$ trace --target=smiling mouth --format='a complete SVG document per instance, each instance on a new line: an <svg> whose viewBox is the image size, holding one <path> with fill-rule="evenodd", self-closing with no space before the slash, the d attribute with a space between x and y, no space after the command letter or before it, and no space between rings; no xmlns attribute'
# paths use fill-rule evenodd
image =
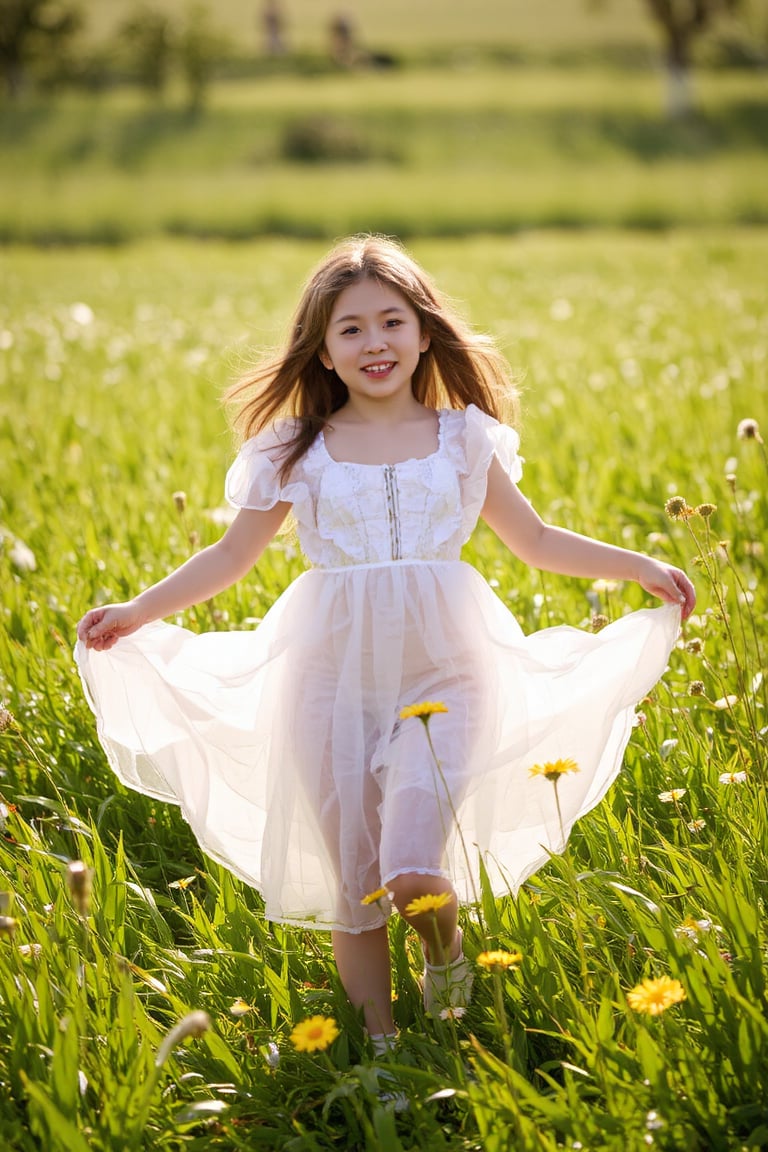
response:
<svg viewBox="0 0 768 1152"><path fill-rule="evenodd" d="M366 366L362 370L365 374L373 376L379 376L386 375L394 366L394 362L384 362Z"/></svg>

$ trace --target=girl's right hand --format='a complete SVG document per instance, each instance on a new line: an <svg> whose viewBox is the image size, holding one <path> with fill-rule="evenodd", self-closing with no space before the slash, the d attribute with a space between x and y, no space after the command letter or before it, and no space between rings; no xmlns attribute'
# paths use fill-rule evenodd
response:
<svg viewBox="0 0 768 1152"><path fill-rule="evenodd" d="M108 650L121 638L138 630L147 621L134 601L94 608L87 612L78 623L77 630L78 639L84 643L86 647L101 651Z"/></svg>

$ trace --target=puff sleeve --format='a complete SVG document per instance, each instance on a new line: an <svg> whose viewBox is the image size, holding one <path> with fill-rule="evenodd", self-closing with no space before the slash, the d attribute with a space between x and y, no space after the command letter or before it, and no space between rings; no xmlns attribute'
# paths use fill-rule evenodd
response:
<svg viewBox="0 0 768 1152"><path fill-rule="evenodd" d="M225 477L225 498L230 505L238 509L268 510L280 501L298 503L305 494L306 485L293 479L293 475L285 482L280 479L279 470L284 445L292 438L293 426L290 421L284 421L245 441Z"/></svg>
<svg viewBox="0 0 768 1152"><path fill-rule="evenodd" d="M520 437L516 430L498 421L473 405L469 405L464 413L464 463L462 481L463 526L465 540L471 535L485 502L487 486L487 474L494 455L498 460L513 483L518 483L522 476L523 459L519 454Z"/></svg>

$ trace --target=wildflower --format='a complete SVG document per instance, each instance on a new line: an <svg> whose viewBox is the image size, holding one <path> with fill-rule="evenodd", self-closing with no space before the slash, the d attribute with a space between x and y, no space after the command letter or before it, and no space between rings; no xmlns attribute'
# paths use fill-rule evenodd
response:
<svg viewBox="0 0 768 1152"><path fill-rule="evenodd" d="M697 833L703 829L706 825L706 820L702 818L697 818L692 821L687 823L687 829L693 833Z"/></svg>
<svg viewBox="0 0 768 1152"><path fill-rule="evenodd" d="M702 503L695 508L695 512L704 519L708 519L717 511L717 506L710 503Z"/></svg>
<svg viewBox="0 0 768 1152"><path fill-rule="evenodd" d="M731 491L735 491L737 480L736 474L732 472L725 473L725 479L727 483L731 489Z"/></svg>
<svg viewBox="0 0 768 1152"><path fill-rule="evenodd" d="M90 910L91 886L91 870L81 861L73 861L67 867L67 883L75 910L82 917L86 917Z"/></svg>
<svg viewBox="0 0 768 1152"><path fill-rule="evenodd" d="M688 690L689 695L694 696L705 696L705 684L699 680L695 680L690 682Z"/></svg>
<svg viewBox="0 0 768 1152"><path fill-rule="evenodd" d="M18 922L15 918L3 915L4 916L0 916L0 936L6 935L12 938L17 928Z"/></svg>
<svg viewBox="0 0 768 1152"><path fill-rule="evenodd" d="M645 727L647 723L647 714L642 711L635 713L635 722L636 726L641 727Z"/></svg>
<svg viewBox="0 0 768 1152"><path fill-rule="evenodd" d="M184 513L187 505L187 496L185 492L180 490L173 493L172 498L177 511L180 513Z"/></svg>
<svg viewBox="0 0 768 1152"><path fill-rule="evenodd" d="M340 1035L339 1030L334 1019L316 1015L301 1022L295 1026L291 1034L291 1040L297 1051L313 1052L325 1050Z"/></svg>
<svg viewBox="0 0 768 1152"><path fill-rule="evenodd" d="M229 1013L237 1018L239 1018L254 1010L252 1009L254 1008L241 998L237 998L230 1006Z"/></svg>
<svg viewBox="0 0 768 1152"><path fill-rule="evenodd" d="M393 893L389 892L386 887L380 887L380 888L364 896L361 900L361 904L367 906L374 904L374 903L379 904L380 901L384 899L393 900Z"/></svg>
<svg viewBox="0 0 768 1152"><path fill-rule="evenodd" d="M669 791L665 791L658 794L658 798L665 803L676 803L686 795L686 789L682 788L677 788Z"/></svg>
<svg viewBox="0 0 768 1152"><path fill-rule="evenodd" d="M689 518L694 514L694 510L688 505L686 500L681 496L674 496L665 502L665 511L670 519L685 519Z"/></svg>
<svg viewBox="0 0 768 1152"><path fill-rule="evenodd" d="M168 884L168 888L175 889L185 890L196 880L196 876L193 875L184 877Z"/></svg>
<svg viewBox="0 0 768 1152"><path fill-rule="evenodd" d="M447 706L440 702L421 702L421 703L410 705L403 708L400 712L400 719L402 720L414 717L421 719L425 724L434 713L444 713L448 712Z"/></svg>
<svg viewBox="0 0 768 1152"><path fill-rule="evenodd" d="M18 946L18 954L25 959L38 959L42 954L42 944L35 942L33 943L22 944Z"/></svg>
<svg viewBox="0 0 768 1152"><path fill-rule="evenodd" d="M654 1016L659 1015L675 1004L683 1001L686 997L685 990L679 981L666 976L655 979L645 979L627 994L628 1004L633 1011Z"/></svg>
<svg viewBox="0 0 768 1152"><path fill-rule="evenodd" d="M731 708L738 703L738 695L729 695L720 698L714 702L714 707L720 710L726 710Z"/></svg>
<svg viewBox="0 0 768 1152"><path fill-rule="evenodd" d="M207 1013L199 1010L195 1010L185 1016L167 1033L158 1049L155 1059L155 1067L160 1068L165 1062L175 1047L188 1037L198 1037L207 1031L211 1026L211 1020Z"/></svg>
<svg viewBox="0 0 768 1152"><path fill-rule="evenodd" d="M4 731L10 727L14 722L14 718L11 712L3 706L0 710L0 732Z"/></svg>
<svg viewBox="0 0 768 1152"><path fill-rule="evenodd" d="M597 613L592 616L590 623L590 626L593 633L596 633L600 631L609 624L609 620L607 616L601 613Z"/></svg>
<svg viewBox="0 0 768 1152"><path fill-rule="evenodd" d="M20 572L31 572L36 570L37 564L35 555L23 541L16 539L9 553L9 558L13 567Z"/></svg>
<svg viewBox="0 0 768 1152"><path fill-rule="evenodd" d="M554 761L532 766L529 770L529 777L542 776L549 780L557 781L559 777L567 773L580 771L579 767L573 759L565 758Z"/></svg>
<svg viewBox="0 0 768 1152"><path fill-rule="evenodd" d="M512 953L504 950L493 950L480 953L477 957L477 963L482 967L490 971L501 971L511 969L516 969L522 961L523 957L521 953L517 952Z"/></svg>
<svg viewBox="0 0 768 1152"><path fill-rule="evenodd" d="M703 919L697 920L689 915L675 931L675 935L679 937L686 937L692 940L698 940L699 936L706 934L716 929L721 931L720 926L714 925L712 921L708 919Z"/></svg>
<svg viewBox="0 0 768 1152"><path fill-rule="evenodd" d="M439 894L433 895L428 894L414 899L406 906L405 910L406 916L414 916L429 912L436 911L451 903L453 899L452 893L448 892L444 892Z"/></svg>
<svg viewBox="0 0 768 1152"><path fill-rule="evenodd" d="M728 785L744 783L747 779L747 775L746 771L734 771L732 772L724 772L718 778L720 783Z"/></svg>
<svg viewBox="0 0 768 1152"><path fill-rule="evenodd" d="M703 642L699 637L695 637L688 640L685 644L685 650L690 653L695 654L700 654L703 650Z"/></svg>
<svg viewBox="0 0 768 1152"><path fill-rule="evenodd" d="M452 1020L460 1020L465 1014L467 1009L463 1006L447 1006L441 1010L439 1014L440 1018L445 1021Z"/></svg>
<svg viewBox="0 0 768 1152"><path fill-rule="evenodd" d="M758 422L754 419L750 418L745 418L738 423L737 430L737 435L739 439L744 440L754 439L759 443L763 442L760 434Z"/></svg>

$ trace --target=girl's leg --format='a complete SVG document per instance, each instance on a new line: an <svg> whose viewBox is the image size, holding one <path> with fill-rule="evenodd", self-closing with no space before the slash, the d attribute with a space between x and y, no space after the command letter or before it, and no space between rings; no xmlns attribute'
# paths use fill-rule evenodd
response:
<svg viewBox="0 0 768 1152"><path fill-rule="evenodd" d="M336 931L331 934L336 963L340 978L349 999L355 1008L363 1007L365 1024L369 1035L390 1034L394 1032L391 991L391 968L387 927L383 926L357 934Z"/></svg>
<svg viewBox="0 0 768 1152"><path fill-rule="evenodd" d="M417 873L404 873L387 882L387 887L394 893L394 902L399 912L416 931L423 940L426 962L436 965L447 964L456 959L461 950L457 919L458 909L456 897L450 882L445 878ZM411 916L406 911L407 906L412 900L425 895L438 895L449 892L454 898L440 909Z"/></svg>

